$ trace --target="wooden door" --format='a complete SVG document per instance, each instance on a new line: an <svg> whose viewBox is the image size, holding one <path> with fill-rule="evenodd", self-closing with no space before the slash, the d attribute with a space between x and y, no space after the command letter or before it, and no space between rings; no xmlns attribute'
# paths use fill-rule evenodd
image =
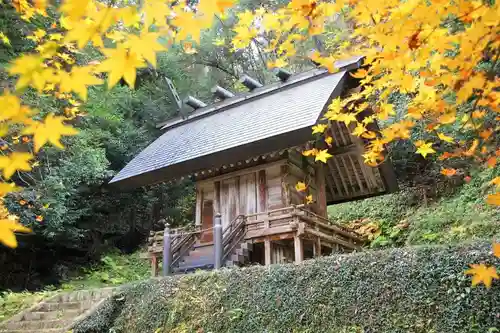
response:
<svg viewBox="0 0 500 333"><path fill-rule="evenodd" d="M211 200L206 200L203 202L202 213L202 230L207 229L213 227L213 218L214 214L213 205L213 201ZM205 243L213 242L213 231L212 229L208 231L204 231L201 236L200 242Z"/></svg>

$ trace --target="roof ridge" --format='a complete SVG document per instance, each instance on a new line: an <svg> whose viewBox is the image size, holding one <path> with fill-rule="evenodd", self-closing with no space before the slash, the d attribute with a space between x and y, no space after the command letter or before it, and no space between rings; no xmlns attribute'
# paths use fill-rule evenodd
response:
<svg viewBox="0 0 500 333"><path fill-rule="evenodd" d="M327 70L322 68L315 68L292 75L286 82L277 81L249 92L245 92L224 100L199 109L190 114L186 119L179 117L166 121L157 125L157 128L166 129L171 129L184 124L224 111L229 108L237 106L248 102L256 98L260 98L267 95L276 93L295 86L301 84L307 83L325 76L347 71L351 69L351 65L357 64L363 57L352 57L354 58L336 62L338 69L337 73L331 73Z"/></svg>

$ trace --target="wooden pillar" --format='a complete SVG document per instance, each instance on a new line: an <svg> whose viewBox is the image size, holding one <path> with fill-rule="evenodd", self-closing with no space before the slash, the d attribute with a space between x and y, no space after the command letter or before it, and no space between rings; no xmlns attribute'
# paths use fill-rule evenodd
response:
<svg viewBox="0 0 500 333"><path fill-rule="evenodd" d="M169 225L166 222L165 226L163 244L163 276L165 276L170 275L173 258L173 255L171 249L171 241Z"/></svg>
<svg viewBox="0 0 500 333"><path fill-rule="evenodd" d="M326 192L326 187L325 174L324 170L323 165L318 163L318 166L316 171L316 175L317 197L318 195L317 201L318 211L317 213L322 216L327 217L327 213Z"/></svg>
<svg viewBox="0 0 500 333"><path fill-rule="evenodd" d="M264 246L265 262L265 266L270 266L272 262L271 258L271 254L272 248L271 240L267 237L264 242Z"/></svg>
<svg viewBox="0 0 500 333"><path fill-rule="evenodd" d="M214 216L218 213L222 212L221 211L220 198L220 188L221 186L220 181L215 181L214 184L214 192L213 207L214 213L213 211Z"/></svg>
<svg viewBox="0 0 500 333"><path fill-rule="evenodd" d="M295 259L295 263L297 264L302 262L303 260L303 253L304 255L303 246L303 241L299 236L295 235L294 237L294 241Z"/></svg>
<svg viewBox="0 0 500 333"><path fill-rule="evenodd" d="M196 193L196 203L195 222L195 226L200 226L202 225L203 205L203 189L199 187L198 186Z"/></svg>
<svg viewBox="0 0 500 333"><path fill-rule="evenodd" d="M152 254L151 259L151 275L152 277L156 277L158 274L158 266L159 268L158 262L158 258L156 254Z"/></svg>
<svg viewBox="0 0 500 333"><path fill-rule="evenodd" d="M214 222L214 227L213 231L214 237L214 268L216 269L220 269L223 265L222 261L223 257L223 233L222 226L221 215L222 214L218 213L215 215Z"/></svg>
<svg viewBox="0 0 500 333"><path fill-rule="evenodd" d="M257 212L263 212L267 211L267 195L266 174L266 170L260 170L257 174L258 189L257 194L258 199L257 208Z"/></svg>
<svg viewBox="0 0 500 333"><path fill-rule="evenodd" d="M288 181L288 166L289 165L285 164L280 166L281 186L281 197L282 199L283 207L287 207L291 205L290 197L290 193Z"/></svg>
<svg viewBox="0 0 500 333"><path fill-rule="evenodd" d="M313 249L314 257L318 257L321 256L321 241L319 237L317 237L314 242L313 247L314 245Z"/></svg>

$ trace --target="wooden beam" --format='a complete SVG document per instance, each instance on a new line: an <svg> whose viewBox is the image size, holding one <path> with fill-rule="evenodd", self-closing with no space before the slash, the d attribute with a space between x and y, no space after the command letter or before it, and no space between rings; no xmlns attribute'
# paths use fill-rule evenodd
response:
<svg viewBox="0 0 500 333"><path fill-rule="evenodd" d="M262 237L266 236L282 234L291 232L295 230L296 230L296 228L292 226L288 225L284 225L280 226L276 226L278 227L263 229L265 228L254 230L248 230L246 234L245 235L245 239L249 239Z"/></svg>
<svg viewBox="0 0 500 333"><path fill-rule="evenodd" d="M334 156L328 161L333 161L333 163L338 171L338 173L339 175L345 191L348 196L351 194L349 190L343 174L339 164L336 157Z"/></svg>
<svg viewBox="0 0 500 333"><path fill-rule="evenodd" d="M302 262L303 260L304 251L303 250L303 241L299 236L295 235L294 238L294 243L295 259L295 263L298 264Z"/></svg>
<svg viewBox="0 0 500 333"><path fill-rule="evenodd" d="M360 191L364 193L365 193L365 186L364 186L360 177L357 171L357 170L356 166L354 162L351 154L347 155L347 159L348 158L353 169L354 174L360 188Z"/></svg>
<svg viewBox="0 0 500 333"><path fill-rule="evenodd" d="M210 178L199 180L196 182L203 185L208 182L212 183L212 182L224 180L247 174L254 172L258 172L266 169L272 166L286 164L287 160L282 158L282 159L272 162L265 164L261 164L254 166L235 171L226 173Z"/></svg>
<svg viewBox="0 0 500 333"><path fill-rule="evenodd" d="M347 163L345 161L345 155L343 156L338 157L341 161L344 167L345 173L346 174L349 181L350 187L351 185L351 189L355 190L354 189L355 182L353 180L349 171ZM356 173L356 171L354 168L353 172Z"/></svg>
<svg viewBox="0 0 500 333"><path fill-rule="evenodd" d="M316 236L327 241L341 245L350 249L356 250L360 250L360 246L355 245L352 243L345 241L333 236L331 236L327 234L317 230L310 228L306 228L305 232Z"/></svg>
<svg viewBox="0 0 500 333"><path fill-rule="evenodd" d="M344 182L342 180L342 175L341 175L335 170L332 162L330 161L336 157L331 157L327 162L327 164L333 179L340 195L342 196L341 185L342 184L344 191L345 196L348 196L349 194ZM341 183L336 179L335 175L336 175L339 174L341 179Z"/></svg>
<svg viewBox="0 0 500 333"><path fill-rule="evenodd" d="M271 256L272 246L271 241L267 236L264 242L264 246L265 262L265 266L270 266L272 262L271 261Z"/></svg>

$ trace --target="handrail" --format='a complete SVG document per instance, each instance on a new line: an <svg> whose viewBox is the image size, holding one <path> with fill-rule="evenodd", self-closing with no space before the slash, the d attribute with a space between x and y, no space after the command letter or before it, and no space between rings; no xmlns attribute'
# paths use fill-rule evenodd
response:
<svg viewBox="0 0 500 333"><path fill-rule="evenodd" d="M196 242L196 240L197 236L194 234L190 234L185 237L186 241L182 244L187 246L180 246L175 251L172 251L172 261L171 266L172 268L176 266L179 261L190 251L192 247Z"/></svg>
<svg viewBox="0 0 500 333"><path fill-rule="evenodd" d="M234 219L233 219L229 225L224 229L223 234L223 261L227 259L227 258L232 252L237 245L240 244L245 235L245 227L246 217L243 215L239 215Z"/></svg>
<svg viewBox="0 0 500 333"><path fill-rule="evenodd" d="M362 236L358 234L354 231L348 229L338 224L333 222L326 218L308 210L301 207L295 207L297 208L306 214L319 219L315 223L319 225L332 230L342 235L353 239L360 242L363 242Z"/></svg>

